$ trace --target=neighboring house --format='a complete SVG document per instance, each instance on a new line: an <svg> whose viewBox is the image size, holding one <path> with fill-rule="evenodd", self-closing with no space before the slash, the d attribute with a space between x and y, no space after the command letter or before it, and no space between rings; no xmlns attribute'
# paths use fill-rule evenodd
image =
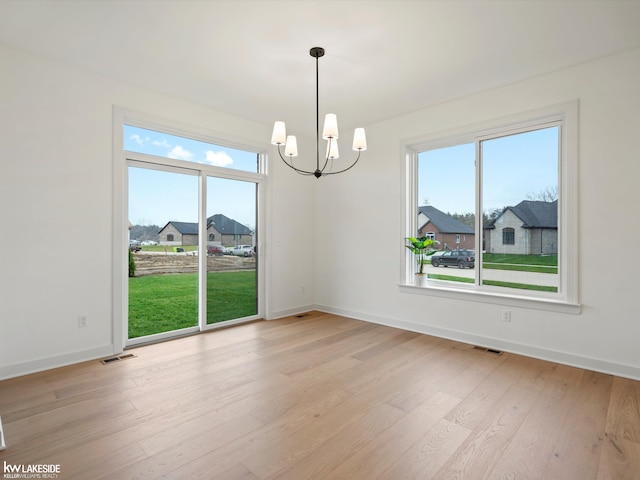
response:
<svg viewBox="0 0 640 480"><path fill-rule="evenodd" d="M444 249L455 249L459 248L474 249L475 245L475 236L473 228L431 206L422 206L418 208L418 236L431 238L440 242L437 248Z"/></svg>
<svg viewBox="0 0 640 480"><path fill-rule="evenodd" d="M217 214L207 218L207 243L211 244L229 246L234 246L243 244L248 245L254 245L252 230L236 221L221 214ZM174 245L185 246L198 245L198 223L192 222L184 222L170 221L159 231L159 245Z"/></svg>
<svg viewBox="0 0 640 480"><path fill-rule="evenodd" d="M217 214L207 218L208 243L218 243L225 246L248 245L254 245L253 232L250 228L240 223L221 214Z"/></svg>
<svg viewBox="0 0 640 480"><path fill-rule="evenodd" d="M159 232L159 245L168 245L189 246L198 244L198 224L194 222L187 222L169 221Z"/></svg>
<svg viewBox="0 0 640 480"><path fill-rule="evenodd" d="M557 201L552 202L532 201L524 200L514 207L506 207L502 213L498 216L491 226L487 227L489 241L486 249L492 253L519 254L537 255L544 254L558 254L558 208Z"/></svg>

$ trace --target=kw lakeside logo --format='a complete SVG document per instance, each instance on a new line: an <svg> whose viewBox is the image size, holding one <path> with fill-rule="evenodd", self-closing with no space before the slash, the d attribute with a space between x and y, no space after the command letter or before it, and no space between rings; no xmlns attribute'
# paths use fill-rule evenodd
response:
<svg viewBox="0 0 640 480"><path fill-rule="evenodd" d="M59 464L35 464L31 465L11 464L3 460L3 479L53 479L58 478L61 472L61 468Z"/></svg>

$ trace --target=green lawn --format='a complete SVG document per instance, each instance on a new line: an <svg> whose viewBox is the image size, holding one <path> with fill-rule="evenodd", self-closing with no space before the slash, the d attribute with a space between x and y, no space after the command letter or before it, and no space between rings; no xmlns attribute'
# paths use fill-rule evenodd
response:
<svg viewBox="0 0 640 480"><path fill-rule="evenodd" d="M545 266L553 266L557 267L558 261L557 255L525 255L503 254L492 254L487 253L483 254L483 263L530 265Z"/></svg>
<svg viewBox="0 0 640 480"><path fill-rule="evenodd" d="M197 273L183 273L179 274L154 275L129 278L129 338L133 338L163 332L197 326L198 320L198 280ZM207 320L208 324L257 314L255 270L235 272L209 272L207 279Z"/></svg>
<svg viewBox="0 0 640 480"><path fill-rule="evenodd" d="M484 269L494 269L545 273L554 274L558 274L557 261L557 255L542 256L534 255L485 254L482 257ZM518 289L544 291L557 292L557 287L525 284L490 280L484 280L483 284L488 285L499 286ZM429 274L427 278L466 283L474 283L474 279L450 275Z"/></svg>
<svg viewBox="0 0 640 480"><path fill-rule="evenodd" d="M487 285L498 286L512 288L528 290L540 291L557 292L557 287L549 286L536 285L490 280L484 280L482 284ZM428 279L451 281L465 283L474 283L475 281L473 278L461 277L450 275L428 274Z"/></svg>

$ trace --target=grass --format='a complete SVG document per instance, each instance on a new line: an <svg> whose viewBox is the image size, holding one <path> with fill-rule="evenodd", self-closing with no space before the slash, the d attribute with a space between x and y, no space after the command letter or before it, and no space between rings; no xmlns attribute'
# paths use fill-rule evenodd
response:
<svg viewBox="0 0 640 480"><path fill-rule="evenodd" d="M197 326L198 322L198 281L197 272L136 277L129 278L129 339L164 332ZM253 315L257 313L256 278L254 270L235 272L209 272L207 278L207 324Z"/></svg>
<svg viewBox="0 0 640 480"><path fill-rule="evenodd" d="M557 292L557 287L527 284L489 280L484 280L482 284L486 285L497 286L517 289L538 291ZM436 274L429 274L428 279L451 281L465 283L474 283L476 279L470 278Z"/></svg>
<svg viewBox="0 0 640 480"><path fill-rule="evenodd" d="M541 266L523 265L501 264L494 264L486 262L482 264L484 269L494 269L514 271L520 271L541 273L558 274L558 268L553 266Z"/></svg>
<svg viewBox="0 0 640 480"><path fill-rule="evenodd" d="M483 268L488 269L493 269L545 273L554 274L558 274L557 261L557 255L551 255L545 256L533 255L492 254L486 253L482 255ZM557 292L557 287L490 280L483 280L483 285L497 286L525 290ZM427 278L449 281L467 283L474 283L475 279L448 275L429 274Z"/></svg>
<svg viewBox="0 0 640 480"><path fill-rule="evenodd" d="M483 262L487 263L506 264L534 265L543 266L557 266L557 255L526 255L504 254L497 254L483 253Z"/></svg>

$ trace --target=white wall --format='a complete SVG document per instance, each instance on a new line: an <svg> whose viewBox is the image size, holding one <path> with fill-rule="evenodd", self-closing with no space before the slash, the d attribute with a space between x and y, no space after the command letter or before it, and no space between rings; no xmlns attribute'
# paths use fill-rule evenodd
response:
<svg viewBox="0 0 640 480"><path fill-rule="evenodd" d="M267 316L275 317L304 310L315 304L320 309L610 372L640 379L640 324L634 297L638 293L637 262L603 263L606 241L601 232L616 229L618 238L626 238L631 252L640 233L635 192L640 176L637 139L640 128L640 50L636 50L458 100L367 127L369 148L358 166L345 174L319 179L299 177L275 160L270 166L266 246L269 267ZM204 128L267 147L271 127L263 126L0 46L0 145L2 149L0 180L0 247L3 257L0 273L0 379L114 353L112 334L112 109L114 105ZM580 99L580 295L583 313L576 315L512 308L512 323L501 322L501 306L403 293L399 289L403 245L400 141L571 100ZM81 330L76 326L79 313L88 316L89 326ZM301 150L313 150L313 142L299 138Z"/></svg>
<svg viewBox="0 0 640 480"><path fill-rule="evenodd" d="M0 187L0 250L2 254L0 273L0 379L115 353L112 330L113 147L112 124L114 105L186 124L253 145L269 148L270 128L250 122L0 46L0 140L1 156ZM275 234L278 247L267 236L265 246L269 254L268 316L307 308L312 302L313 275L310 269L301 268L299 259L309 256L307 240L312 229L313 192L283 169L287 168L276 164L270 165L273 181L268 187L268 234ZM78 329L78 315L87 315L88 327ZM312 287L301 293L300 284Z"/></svg>
<svg viewBox="0 0 640 480"><path fill-rule="evenodd" d="M635 50L446 103L367 127L369 147L361 164L348 173L322 182L317 190L316 227L318 248L316 301L319 309L503 349L640 379L640 315L637 303L640 263L634 259L608 263L602 259L608 254L606 232L615 232L616 238L626 238L628 252L636 252L640 236L637 189L640 178L640 159L638 140L640 130L640 50ZM512 307L512 323L503 323L500 314L502 306L405 293L398 289L403 252L401 154L400 141L577 99L580 103L579 126L579 180L580 296L583 313L576 315Z"/></svg>

